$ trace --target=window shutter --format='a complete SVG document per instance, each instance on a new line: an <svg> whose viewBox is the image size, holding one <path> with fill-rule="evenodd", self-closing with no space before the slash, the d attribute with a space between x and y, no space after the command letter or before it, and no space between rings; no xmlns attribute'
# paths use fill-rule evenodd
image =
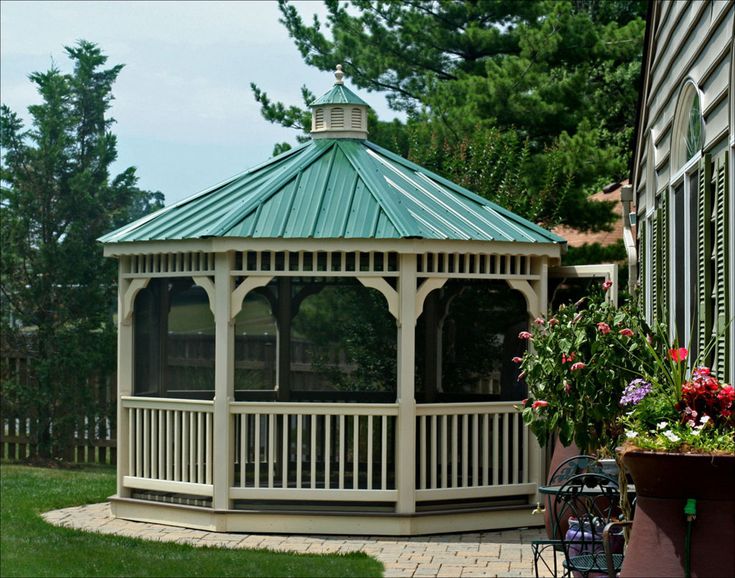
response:
<svg viewBox="0 0 735 578"><path fill-rule="evenodd" d="M712 287L710 261L712 250L712 245L710 221L712 211L710 190L711 182L711 163L709 155L705 155L700 163L698 188L697 213L697 299L699 306L697 324L697 349L702 355L705 351L711 335L712 319L711 297ZM709 363L708 359L702 358L701 362L705 364Z"/></svg>
<svg viewBox="0 0 735 578"><path fill-rule="evenodd" d="M658 211L655 211L651 218L652 231L650 265L651 263L651 313L653 321L659 321L658 308L659 304L658 297L658 289L660 281L659 277L660 267L659 241L660 237L660 232L658 216Z"/></svg>
<svg viewBox="0 0 735 578"><path fill-rule="evenodd" d="M714 304L712 333L716 342L714 354L714 361L713 372L721 379L725 380L727 375L728 343L728 332L726 331L731 313L729 309L728 281L729 277L727 253L728 229L727 182L728 176L727 159L727 152L723 151L715 160L712 182L713 188L713 213L712 218L714 225L713 254L714 268L713 290Z"/></svg>
<svg viewBox="0 0 735 578"><path fill-rule="evenodd" d="M669 290L669 270L670 256L669 247L670 243L669 234L669 198L668 194L664 193L661 198L661 205L658 211L659 227L660 231L659 250L661 254L660 259L660 270L659 277L660 282L659 297L658 295L660 313L659 318L668 321L666 315L670 311Z"/></svg>
<svg viewBox="0 0 735 578"><path fill-rule="evenodd" d="M647 288L646 277L646 272L648 268L647 257L647 236L648 222L644 220L640 223L639 242L639 262L640 264L638 273L639 277L638 282L639 286L638 299L638 305L640 310L645 311L645 302L647 298L646 292Z"/></svg>

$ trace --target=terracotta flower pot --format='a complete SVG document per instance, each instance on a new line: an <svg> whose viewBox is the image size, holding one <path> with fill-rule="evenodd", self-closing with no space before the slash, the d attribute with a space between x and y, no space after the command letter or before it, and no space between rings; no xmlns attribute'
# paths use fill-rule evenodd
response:
<svg viewBox="0 0 735 578"><path fill-rule="evenodd" d="M735 480L735 455L720 456L629 451L623 455L624 464L632 476L636 489L637 501L630 540L622 568L621 577L681 577L685 575L685 539L687 523L684 507L688 498L696 499L696 518L692 524L690 557L691 577L735 576L735 493L733 484Z"/></svg>

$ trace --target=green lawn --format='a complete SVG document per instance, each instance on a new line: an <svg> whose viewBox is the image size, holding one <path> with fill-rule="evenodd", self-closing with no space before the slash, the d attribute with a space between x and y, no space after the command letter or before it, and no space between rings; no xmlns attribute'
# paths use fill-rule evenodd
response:
<svg viewBox="0 0 735 578"><path fill-rule="evenodd" d="M114 492L114 470L105 467L64 470L2 465L0 469L1 512L0 519L0 576L304 576L381 576L382 564L362 553L343 555L301 555L254 550L231 550L149 542L134 539L76 531L49 525L38 514L42 512L70 506L103 501Z"/></svg>

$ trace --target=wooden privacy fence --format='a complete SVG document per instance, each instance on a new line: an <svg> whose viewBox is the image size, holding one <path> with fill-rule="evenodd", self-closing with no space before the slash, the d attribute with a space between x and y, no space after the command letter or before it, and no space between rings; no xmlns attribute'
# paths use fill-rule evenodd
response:
<svg viewBox="0 0 735 578"><path fill-rule="evenodd" d="M105 463L114 464L116 460L116 433L115 420L116 382L113 376L107 378L96 376L89 379L87 383L90 394L90 408L79 408L77 415L65 415L63 424L51 422L49 433L53 436L55 427L64 428L63 442L53 457L74 463ZM29 412L23 412L15 408L4 399L0 419L0 457L12 461L28 460L40 456L39 443L44 427L39 418ZM19 387L30 387L29 357L25 353L10 351L3 348L0 376L3 386L2 396L6 396L5 385L12 381Z"/></svg>

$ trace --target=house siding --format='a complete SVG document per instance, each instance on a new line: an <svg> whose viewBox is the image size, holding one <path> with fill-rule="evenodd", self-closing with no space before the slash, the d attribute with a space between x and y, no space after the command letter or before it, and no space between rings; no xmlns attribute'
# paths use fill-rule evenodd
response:
<svg viewBox="0 0 735 578"><path fill-rule="evenodd" d="M671 149L679 137L676 119L680 100L687 84L695 85L699 94L703 123L701 158L714 160L728 154L728 213L725 217L729 229L726 249L728 282L727 295L735 296L735 262L733 258L735 234L735 211L733 202L735 137L733 129L735 70L733 40L735 25L735 0L658 0L651 4L652 13L649 17L649 45L645 48L648 54L644 79L636 147L634 154L632 182L638 197L638 219L642 224L655 218L656 210L666 199L670 204L676 187L681 187L682 174L690 175L697 170L694 158L685 168L671 166L677 160ZM735 321L728 330L726 375L720 377L733 381L735 362ZM639 254L641 258L641 271L650 273L654 258L650 246L641 247L639 238ZM650 302L653 297L649 287L642 293L646 310L655 315ZM658 251L670 251L663 257L673 260L671 244L666 247L656 247ZM670 226L670 240L683 233ZM687 224L689 240L696 240L691 226ZM683 273L672 269L672 277ZM693 266L686 270L689 275L694 270Z"/></svg>

